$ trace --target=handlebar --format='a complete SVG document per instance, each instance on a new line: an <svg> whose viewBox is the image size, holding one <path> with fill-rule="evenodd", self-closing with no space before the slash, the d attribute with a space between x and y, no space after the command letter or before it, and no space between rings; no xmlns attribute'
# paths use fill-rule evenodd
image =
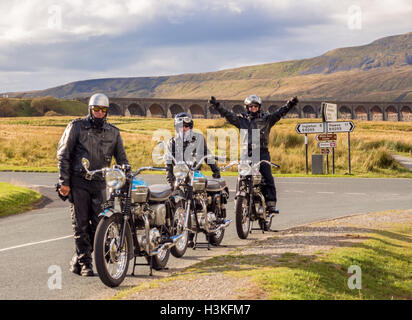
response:
<svg viewBox="0 0 412 320"><path fill-rule="evenodd" d="M266 163L274 167L279 168L280 168L280 166L267 160L262 160L253 165L253 169L254 168L258 167L261 163ZM240 161L234 161L230 163L226 166L222 168L221 167L221 171L226 171L226 170L234 165L237 165L241 163ZM250 165L251 160L248 160L248 161Z"/></svg>

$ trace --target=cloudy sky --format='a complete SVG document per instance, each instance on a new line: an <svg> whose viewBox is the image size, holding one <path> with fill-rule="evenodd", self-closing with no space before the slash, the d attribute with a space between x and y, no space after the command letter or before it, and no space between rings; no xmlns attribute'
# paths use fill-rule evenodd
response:
<svg viewBox="0 0 412 320"><path fill-rule="evenodd" d="M332 49L369 43L379 38L412 31L412 0L327 0L174 0L0 0L0 92L43 89L79 80L114 77L154 76L215 71L235 67L318 56Z"/></svg>

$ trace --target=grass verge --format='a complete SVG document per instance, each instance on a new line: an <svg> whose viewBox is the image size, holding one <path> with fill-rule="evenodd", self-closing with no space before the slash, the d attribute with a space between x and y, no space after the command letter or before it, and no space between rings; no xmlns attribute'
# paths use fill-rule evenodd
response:
<svg viewBox="0 0 412 320"><path fill-rule="evenodd" d="M27 188L13 185L9 183L0 182L0 217L6 216L23 212L29 210L33 209L34 203L40 200L42 196L41 194L37 192Z"/></svg>

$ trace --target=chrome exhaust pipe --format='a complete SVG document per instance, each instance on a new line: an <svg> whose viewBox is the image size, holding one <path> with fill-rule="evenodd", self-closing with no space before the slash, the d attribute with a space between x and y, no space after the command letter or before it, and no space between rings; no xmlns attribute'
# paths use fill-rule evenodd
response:
<svg viewBox="0 0 412 320"><path fill-rule="evenodd" d="M166 249L166 250L171 248L176 245L176 242L180 240L183 236L183 233L180 234L175 236L172 236L171 238L172 242L170 242L166 243L161 246L156 250L151 253L151 257L152 256L159 254L162 250Z"/></svg>
<svg viewBox="0 0 412 320"><path fill-rule="evenodd" d="M229 219L224 221L226 222L220 225L215 229L210 230L211 233L214 233L219 231L223 229L225 229L231 224L232 220L233 219Z"/></svg>

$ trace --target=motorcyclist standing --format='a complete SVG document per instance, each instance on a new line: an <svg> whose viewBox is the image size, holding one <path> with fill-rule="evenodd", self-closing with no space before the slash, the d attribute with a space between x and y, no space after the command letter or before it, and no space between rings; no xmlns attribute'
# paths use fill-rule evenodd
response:
<svg viewBox="0 0 412 320"><path fill-rule="evenodd" d="M57 191L64 197L69 197L71 204L71 214L75 243L75 252L70 263L70 271L83 276L93 276L92 257L94 236L98 222L98 215L101 211L101 204L106 200L106 188L105 181L102 175L96 174L92 178L87 175L82 165L82 158L87 158L90 163L90 171L110 166L113 155L118 164L128 164L128 162L122 140L118 128L106 121L109 107L109 99L105 94L97 93L92 96L89 101L89 113L85 118L81 118L71 121L67 126L59 142L57 153L60 185Z"/></svg>
<svg viewBox="0 0 412 320"><path fill-rule="evenodd" d="M213 96L208 101L210 106L215 108L221 115L226 118L228 122L240 129L244 129L248 131L247 150L248 156L251 157L254 149L258 146L260 160L266 160L270 161L270 154L268 148L268 141L271 128L298 103L297 96L293 98L280 108L272 113L266 113L261 110L262 101L260 97L254 94L248 96L244 101L246 112L239 115L225 109L220 104ZM269 212L274 213L276 209L276 204L277 200L275 184L271 171L270 165L263 162L260 166L260 172L263 178L262 190L266 201L267 207ZM256 147L252 140L252 130L259 130L260 143Z"/></svg>
<svg viewBox="0 0 412 320"><path fill-rule="evenodd" d="M192 161L199 160L206 155L211 154L207 147L205 139L203 135L199 133L193 132L193 120L191 115L185 112L181 112L176 115L174 119L175 136L170 139L169 140L166 145L167 153L172 155L177 161ZM167 168L167 180L170 185L174 187L175 178L173 172L173 161L170 159L166 160ZM220 178L220 171L218 167L215 163L214 159L209 158L205 161L210 167L213 173L213 178Z"/></svg>

